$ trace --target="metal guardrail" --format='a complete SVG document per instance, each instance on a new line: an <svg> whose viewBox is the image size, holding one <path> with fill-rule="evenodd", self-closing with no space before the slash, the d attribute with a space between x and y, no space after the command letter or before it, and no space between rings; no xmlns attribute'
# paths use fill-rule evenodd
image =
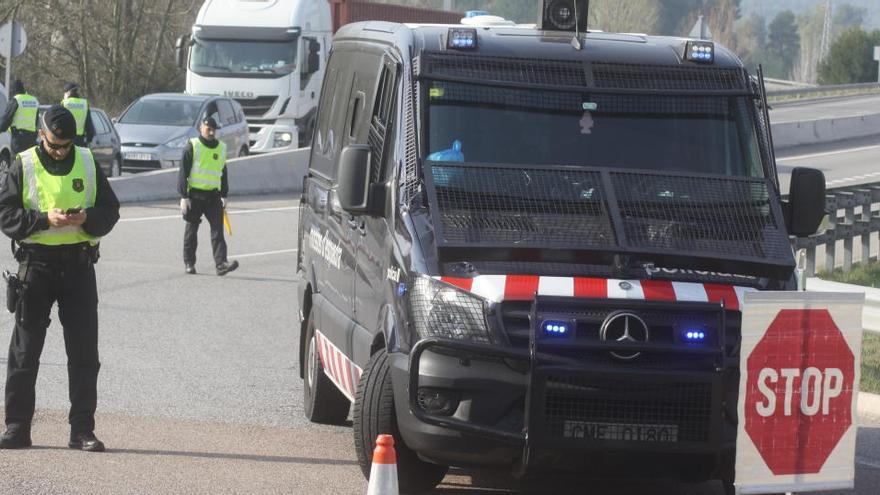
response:
<svg viewBox="0 0 880 495"><path fill-rule="evenodd" d="M818 234L805 238L792 239L792 245L797 250L802 249L806 250L805 276L811 277L815 275L816 267L816 251L819 246L825 246L824 272L831 273L836 266L837 249L839 241L843 241L843 271L850 271L853 265L853 247L855 238L859 237L861 244L860 263L867 264L870 260L871 239L880 231L880 211L872 211L874 205L880 204L880 182L827 189L826 194L826 210L829 214L825 230Z"/></svg>
<svg viewBox="0 0 880 495"><path fill-rule="evenodd" d="M876 333L880 333L880 289L828 281L816 278L807 278L806 283L806 290L817 292L856 292L865 294L865 300L863 308L862 323L864 330Z"/></svg>
<svg viewBox="0 0 880 495"><path fill-rule="evenodd" d="M818 97L828 93L851 91L861 91L870 92L873 90L880 91L880 83L861 83L857 84L849 84L821 86L769 91L767 93L768 97L791 96L799 98Z"/></svg>

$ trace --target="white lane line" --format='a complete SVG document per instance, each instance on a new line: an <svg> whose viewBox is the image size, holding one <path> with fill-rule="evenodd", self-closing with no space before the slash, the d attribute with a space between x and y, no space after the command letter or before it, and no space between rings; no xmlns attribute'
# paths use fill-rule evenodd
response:
<svg viewBox="0 0 880 495"><path fill-rule="evenodd" d="M254 257L274 255L279 254L290 253L294 253L298 251L298 249L287 249L283 250L279 250L262 252L245 254L235 255L229 255L228 258L233 259L247 258Z"/></svg>
<svg viewBox="0 0 880 495"><path fill-rule="evenodd" d="M874 145L870 146L867 146L834 151L792 156L780 158L777 158L777 162L791 161L837 155L877 149L880 149L880 145Z"/></svg>
<svg viewBox="0 0 880 495"><path fill-rule="evenodd" d="M229 215L237 215L270 212L272 212L296 210L300 208L298 206L294 207L286 207L270 208L251 210L229 211ZM182 219L181 214L169 215L148 217L128 218L119 219L119 222L136 222L160 220L173 219Z"/></svg>
<svg viewBox="0 0 880 495"><path fill-rule="evenodd" d="M862 457L857 457L856 460L857 464L877 469L880 469L880 463L869 460Z"/></svg>

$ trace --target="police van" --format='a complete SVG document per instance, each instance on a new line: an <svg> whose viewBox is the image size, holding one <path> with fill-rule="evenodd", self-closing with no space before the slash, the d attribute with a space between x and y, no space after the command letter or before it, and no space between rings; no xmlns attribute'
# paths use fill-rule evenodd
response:
<svg viewBox="0 0 880 495"><path fill-rule="evenodd" d="M686 480L721 480L732 494L739 377L740 309L747 291L798 289L790 237L814 234L824 214L824 175L815 169L793 169L788 199L782 201L762 83L725 47L703 40L586 31L586 2L546 1L537 27L475 17L455 26L366 22L346 26L336 34L324 84L301 205L299 242L300 364L306 417L315 423L343 424L352 410L356 451L362 471L368 476L376 434L394 434L401 491L418 492L437 486L451 466L500 466L519 476L558 470L598 477L659 477Z"/></svg>

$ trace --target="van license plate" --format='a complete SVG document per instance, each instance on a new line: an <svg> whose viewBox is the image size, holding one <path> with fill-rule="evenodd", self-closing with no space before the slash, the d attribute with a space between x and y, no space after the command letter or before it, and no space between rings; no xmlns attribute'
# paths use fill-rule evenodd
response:
<svg viewBox="0 0 880 495"><path fill-rule="evenodd" d="M564 438L621 441L632 441L666 443L673 443L678 441L678 425L625 424L584 422L580 421L565 420L563 434Z"/></svg>
<svg viewBox="0 0 880 495"><path fill-rule="evenodd" d="M142 161L148 161L152 160L152 155L145 153L126 153L125 158L129 160Z"/></svg>

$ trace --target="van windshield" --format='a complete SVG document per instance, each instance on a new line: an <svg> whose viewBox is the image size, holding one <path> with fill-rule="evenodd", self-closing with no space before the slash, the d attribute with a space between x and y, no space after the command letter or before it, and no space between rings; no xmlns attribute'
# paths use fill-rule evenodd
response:
<svg viewBox="0 0 880 495"><path fill-rule="evenodd" d="M138 100L121 116L118 123L127 124L159 125L176 126L190 126L194 125L198 117L202 104L202 100L162 99L151 98Z"/></svg>
<svg viewBox="0 0 880 495"><path fill-rule="evenodd" d="M428 112L428 160L480 163L541 165L570 165L754 177L764 177L753 114L753 101L745 97L716 96L619 95L511 89L448 82L430 81L427 90Z"/></svg>
<svg viewBox="0 0 880 495"><path fill-rule="evenodd" d="M217 75L225 77L231 75L236 75L248 77L280 77L291 73L296 69L297 40L278 42L232 41L220 40L205 40L195 39L190 58L190 70L201 75Z"/></svg>

